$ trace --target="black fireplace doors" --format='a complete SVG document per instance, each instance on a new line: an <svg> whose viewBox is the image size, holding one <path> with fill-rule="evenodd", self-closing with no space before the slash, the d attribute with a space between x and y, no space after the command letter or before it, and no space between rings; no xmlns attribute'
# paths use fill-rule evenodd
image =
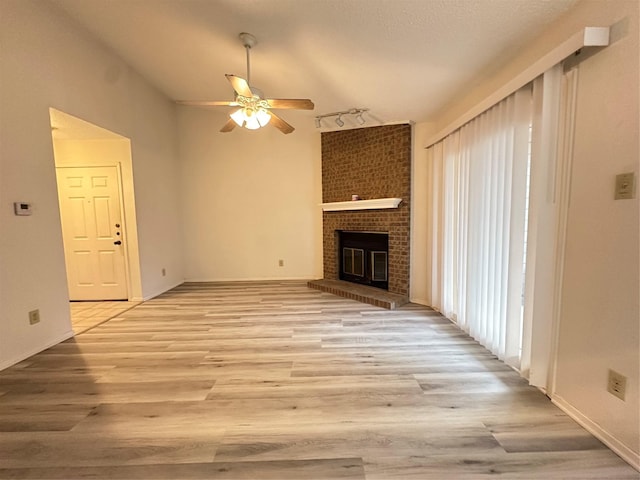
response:
<svg viewBox="0 0 640 480"><path fill-rule="evenodd" d="M338 259L339 263L339 279L388 290L388 233L366 232L338 231L339 245Z"/></svg>

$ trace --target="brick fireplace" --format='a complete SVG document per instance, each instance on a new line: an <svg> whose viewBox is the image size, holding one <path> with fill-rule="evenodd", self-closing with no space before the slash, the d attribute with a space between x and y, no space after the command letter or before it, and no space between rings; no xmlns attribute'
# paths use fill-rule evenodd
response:
<svg viewBox="0 0 640 480"><path fill-rule="evenodd" d="M352 195L357 195L364 200L388 198L402 198L398 208L362 210L323 211L323 256L324 280L339 280L338 231L388 233L388 292L406 297L409 295L409 255L411 186L410 182L412 137L412 128L410 124L391 125L322 133L322 181L323 203L351 201Z"/></svg>

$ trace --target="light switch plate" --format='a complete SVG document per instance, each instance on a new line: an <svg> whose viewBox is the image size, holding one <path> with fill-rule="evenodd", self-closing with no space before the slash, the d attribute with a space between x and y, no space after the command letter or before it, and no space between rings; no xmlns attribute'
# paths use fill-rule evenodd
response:
<svg viewBox="0 0 640 480"><path fill-rule="evenodd" d="M615 194L615 200L626 199L631 199L635 198L635 172L630 172L617 175L616 174Z"/></svg>

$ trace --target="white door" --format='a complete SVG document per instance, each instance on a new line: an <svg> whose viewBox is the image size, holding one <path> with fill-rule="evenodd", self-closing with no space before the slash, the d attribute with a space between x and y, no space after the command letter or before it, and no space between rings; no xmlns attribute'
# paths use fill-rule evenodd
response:
<svg viewBox="0 0 640 480"><path fill-rule="evenodd" d="M109 167L64 167L56 168L69 293L71 300L127 300L128 296L120 199L117 166Z"/></svg>

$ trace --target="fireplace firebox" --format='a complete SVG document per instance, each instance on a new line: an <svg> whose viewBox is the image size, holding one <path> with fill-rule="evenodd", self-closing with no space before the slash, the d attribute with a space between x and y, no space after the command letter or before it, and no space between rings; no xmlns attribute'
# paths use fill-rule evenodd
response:
<svg viewBox="0 0 640 480"><path fill-rule="evenodd" d="M338 254L339 268L339 279L388 290L388 248L389 238L388 233L378 232L337 231L339 250Z"/></svg>

